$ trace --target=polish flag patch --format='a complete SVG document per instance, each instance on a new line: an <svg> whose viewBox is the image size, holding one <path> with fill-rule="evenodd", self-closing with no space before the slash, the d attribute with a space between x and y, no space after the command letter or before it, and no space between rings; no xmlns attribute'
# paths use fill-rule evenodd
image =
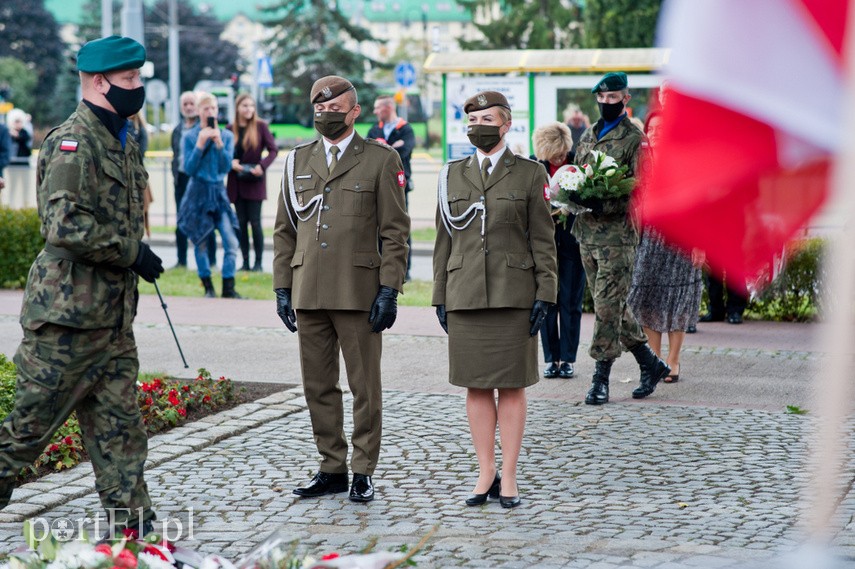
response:
<svg viewBox="0 0 855 569"><path fill-rule="evenodd" d="M545 183L543 187L543 193L544 197L548 202L550 199L550 191L549 184Z"/></svg>
<svg viewBox="0 0 855 569"><path fill-rule="evenodd" d="M78 148L78 141L65 139L61 141L60 150L63 151L76 152Z"/></svg>
<svg viewBox="0 0 855 569"><path fill-rule="evenodd" d="M406 180L405 175L403 171L399 171L397 174L397 180L399 187L404 187L406 183Z"/></svg>

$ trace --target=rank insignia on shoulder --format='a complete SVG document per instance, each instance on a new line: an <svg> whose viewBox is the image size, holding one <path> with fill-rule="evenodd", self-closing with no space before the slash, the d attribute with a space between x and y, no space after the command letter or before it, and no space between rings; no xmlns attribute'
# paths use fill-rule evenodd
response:
<svg viewBox="0 0 855 569"><path fill-rule="evenodd" d="M76 152L79 144L78 141L67 139L62 139L60 146L60 150L63 151Z"/></svg>
<svg viewBox="0 0 855 569"><path fill-rule="evenodd" d="M397 182L399 186L400 187L404 187L406 183L406 179L405 176L404 171L399 171L397 174Z"/></svg>

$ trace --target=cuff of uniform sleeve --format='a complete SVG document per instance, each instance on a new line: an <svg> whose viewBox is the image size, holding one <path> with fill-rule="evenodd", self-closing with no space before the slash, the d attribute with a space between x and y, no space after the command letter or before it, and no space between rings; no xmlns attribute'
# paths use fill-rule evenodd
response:
<svg viewBox="0 0 855 569"><path fill-rule="evenodd" d="M128 268L132 266L138 257L140 249L140 241L128 239L129 240L125 240L124 252L121 257L118 265L124 268Z"/></svg>
<svg viewBox="0 0 855 569"><path fill-rule="evenodd" d="M431 303L434 306L442 305L446 304L445 293L445 287L443 282L443 286L439 287L435 285ZM440 290L436 289L440 288Z"/></svg>

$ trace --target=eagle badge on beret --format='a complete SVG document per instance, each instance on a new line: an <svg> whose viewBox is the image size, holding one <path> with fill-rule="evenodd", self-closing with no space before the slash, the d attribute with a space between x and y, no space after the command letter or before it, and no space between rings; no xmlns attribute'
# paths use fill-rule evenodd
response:
<svg viewBox="0 0 855 569"><path fill-rule="evenodd" d="M322 92L323 96L328 99L332 97L332 91L330 87L323 87Z"/></svg>
<svg viewBox="0 0 855 569"><path fill-rule="evenodd" d="M604 91L606 91L608 88L607 84L604 82L599 85L599 90Z"/></svg>
<svg viewBox="0 0 855 569"><path fill-rule="evenodd" d="M488 101L485 95L482 94L477 97L477 102L479 106L486 106Z"/></svg>

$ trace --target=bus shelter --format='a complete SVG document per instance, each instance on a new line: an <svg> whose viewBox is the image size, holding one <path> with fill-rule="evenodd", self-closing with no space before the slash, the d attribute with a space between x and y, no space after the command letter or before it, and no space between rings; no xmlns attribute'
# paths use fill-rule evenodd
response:
<svg viewBox="0 0 855 569"><path fill-rule="evenodd" d="M628 75L630 92L633 96L629 106L633 115L642 118L646 116L651 90L659 86L663 77L657 74L668 62L670 50L665 48L634 48L626 49L510 50L488 50L430 54L423 65L425 73L439 73L442 77L443 160L462 158L475 152L466 135L466 117L462 107L465 100L478 91L491 90L502 92L508 99L512 108L512 128L507 137L508 143L514 152L526 155L532 152L531 135L536 128L549 122L562 121L564 110L571 103L577 104L594 122L597 117L595 98L589 92L600 76L609 71L625 71Z"/></svg>

